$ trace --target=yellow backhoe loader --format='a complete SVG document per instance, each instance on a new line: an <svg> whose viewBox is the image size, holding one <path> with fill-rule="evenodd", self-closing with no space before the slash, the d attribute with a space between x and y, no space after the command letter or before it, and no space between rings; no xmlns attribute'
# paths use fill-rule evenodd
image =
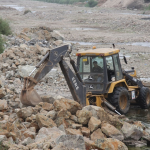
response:
<svg viewBox="0 0 150 150"><path fill-rule="evenodd" d="M21 93L21 102L25 105L29 105L34 106L40 102L42 102L42 100L35 90L34 91L34 86L54 67L58 62L67 82L68 86L73 97L75 101L79 102L82 106L91 105L102 106L102 103L106 104L108 107L119 114L123 114L127 113L130 107L131 100L135 100L139 104L142 109L148 109L150 105L150 92L149 88L145 87L140 80L136 78L136 72L133 67L131 70L126 71L121 68L121 62L120 64L119 54L120 50L115 48L102 48L92 49L76 53L77 59L77 67L75 64L74 60L72 60L70 56L70 62L72 66L74 71L71 70L65 61L64 57L70 53L68 44L63 46L59 47L49 51L47 53L41 61L37 65L27 78L24 79L24 87ZM31 76L36 69L37 71L34 77ZM125 56L123 60L127 63Z"/></svg>

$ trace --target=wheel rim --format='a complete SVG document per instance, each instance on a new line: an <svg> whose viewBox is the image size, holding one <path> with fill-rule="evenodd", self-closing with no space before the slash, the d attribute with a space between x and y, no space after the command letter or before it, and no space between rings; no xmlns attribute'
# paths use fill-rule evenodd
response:
<svg viewBox="0 0 150 150"><path fill-rule="evenodd" d="M150 103L150 93L148 93L146 100L147 105L149 105Z"/></svg>
<svg viewBox="0 0 150 150"><path fill-rule="evenodd" d="M119 100L119 105L122 110L124 110L126 108L128 100L127 96L123 95L122 95Z"/></svg>

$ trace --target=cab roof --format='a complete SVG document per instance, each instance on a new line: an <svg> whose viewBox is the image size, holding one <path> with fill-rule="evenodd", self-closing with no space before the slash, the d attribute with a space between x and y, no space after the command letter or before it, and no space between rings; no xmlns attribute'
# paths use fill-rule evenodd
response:
<svg viewBox="0 0 150 150"><path fill-rule="evenodd" d="M92 55L107 56L115 54L120 52L120 50L119 49L109 48L98 48L94 49L91 49L83 51L78 52L76 55L79 56L84 56L89 55L87 56L91 55L92 57Z"/></svg>

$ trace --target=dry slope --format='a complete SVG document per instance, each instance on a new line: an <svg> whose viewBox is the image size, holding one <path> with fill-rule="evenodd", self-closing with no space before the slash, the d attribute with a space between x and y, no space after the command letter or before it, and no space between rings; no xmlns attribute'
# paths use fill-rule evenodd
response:
<svg viewBox="0 0 150 150"><path fill-rule="evenodd" d="M108 0L102 5L105 7L111 8L112 7L117 7L132 8L141 8L145 5L144 0Z"/></svg>

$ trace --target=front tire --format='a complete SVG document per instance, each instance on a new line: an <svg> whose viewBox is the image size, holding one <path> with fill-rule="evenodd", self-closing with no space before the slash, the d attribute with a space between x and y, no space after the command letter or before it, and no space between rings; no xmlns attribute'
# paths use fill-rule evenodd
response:
<svg viewBox="0 0 150 150"><path fill-rule="evenodd" d="M140 90L139 100L139 104L142 109L148 109L150 105L150 92L149 88L145 87L142 87Z"/></svg>
<svg viewBox="0 0 150 150"><path fill-rule="evenodd" d="M108 96L108 100L115 108L116 106L116 110L120 112L122 114L126 114L128 111L130 107L130 103L128 91L125 87L116 87L113 92L113 93Z"/></svg>

